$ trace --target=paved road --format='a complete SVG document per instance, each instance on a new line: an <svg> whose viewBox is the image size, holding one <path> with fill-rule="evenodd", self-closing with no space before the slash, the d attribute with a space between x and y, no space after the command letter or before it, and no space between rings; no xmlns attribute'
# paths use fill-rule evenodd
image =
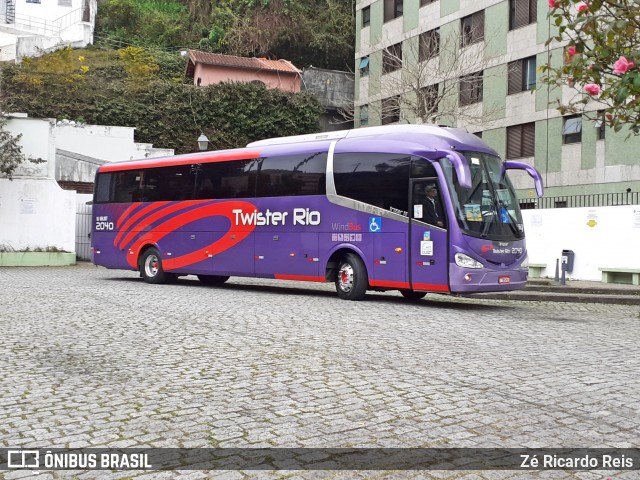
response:
<svg viewBox="0 0 640 480"><path fill-rule="evenodd" d="M340 301L331 285L234 278L224 287L204 287L190 276L174 285L145 285L134 272L115 271L84 264L65 268L0 268L0 447L505 447L639 447L640 393L639 307L615 305L520 302L432 296L418 303L409 303L396 293L371 293L365 302ZM523 478L523 472L404 472L395 472L394 478ZM528 473L535 478L637 478L637 472L554 472ZM287 472L192 472L184 472L184 478L279 478ZM288 472L295 478L389 478L392 472L306 472ZM124 478L124 472L76 472L79 478ZM171 478L181 473L130 473L140 478ZM42 473L37 479L70 478L70 472ZM4 474L9 480L32 475L23 471Z"/></svg>

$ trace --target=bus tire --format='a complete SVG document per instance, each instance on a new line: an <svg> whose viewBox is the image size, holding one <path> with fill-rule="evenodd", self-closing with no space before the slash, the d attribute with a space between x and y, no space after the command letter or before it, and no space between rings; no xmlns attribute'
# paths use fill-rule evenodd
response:
<svg viewBox="0 0 640 480"><path fill-rule="evenodd" d="M161 255L157 249L152 247L145 250L140 260L140 273L145 282L153 284L157 284L170 283L176 280L177 276L171 273L165 272L162 267Z"/></svg>
<svg viewBox="0 0 640 480"><path fill-rule="evenodd" d="M346 253L340 260L335 284L338 295L341 299L347 300L358 301L364 299L368 285L368 277L366 267L360 257L353 253Z"/></svg>
<svg viewBox="0 0 640 480"><path fill-rule="evenodd" d="M427 293L426 292L422 292L410 290L400 290L400 292L403 297L408 300L415 301L419 300L425 297Z"/></svg>
<svg viewBox="0 0 640 480"><path fill-rule="evenodd" d="M198 278L201 283L205 285L211 285L222 284L226 282L230 277L228 276L206 275L197 275Z"/></svg>

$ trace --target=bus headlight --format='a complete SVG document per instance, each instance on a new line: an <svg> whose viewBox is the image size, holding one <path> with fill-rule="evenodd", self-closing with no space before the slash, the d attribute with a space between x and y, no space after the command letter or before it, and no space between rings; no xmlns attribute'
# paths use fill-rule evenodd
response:
<svg viewBox="0 0 640 480"><path fill-rule="evenodd" d="M456 253L454 257L456 265L460 267L466 268L479 269L483 268L483 264L477 261L465 254L461 253Z"/></svg>
<svg viewBox="0 0 640 480"><path fill-rule="evenodd" d="M529 266L529 261L528 254L526 254L524 259L521 265L522 268L528 268Z"/></svg>

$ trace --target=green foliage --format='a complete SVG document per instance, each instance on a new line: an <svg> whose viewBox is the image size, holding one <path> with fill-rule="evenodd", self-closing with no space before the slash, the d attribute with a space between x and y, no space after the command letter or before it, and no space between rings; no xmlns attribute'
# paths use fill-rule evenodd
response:
<svg viewBox="0 0 640 480"><path fill-rule="evenodd" d="M126 43L146 46L169 47L179 47L189 45L198 40L198 36L193 34L191 29L189 13L186 6L174 0L108 0L100 5L96 21L96 34L98 38L106 38Z"/></svg>
<svg viewBox="0 0 640 480"><path fill-rule="evenodd" d="M26 158L22 151L22 146L19 145L19 141L22 135L13 136L6 128L8 121L6 117L0 115L0 173L11 180L15 171L21 164L27 160L32 163L37 164L45 162L41 159Z"/></svg>
<svg viewBox="0 0 640 480"><path fill-rule="evenodd" d="M180 0L107 0L100 5L97 20L97 36L129 44L167 48L188 47L234 55L282 58L292 61L298 67L312 66L337 69L349 69L353 62L355 38L355 0Z"/></svg>
<svg viewBox="0 0 640 480"><path fill-rule="evenodd" d="M52 60L47 55L22 64L3 68L1 89L8 110L26 112L31 116L74 120L94 124L136 126L136 141L151 143L159 147L174 148L178 154L197 150L196 139L202 131L209 137L212 149L240 147L251 141L269 137L309 133L318 130L318 119L322 109L317 101L310 96L267 89L262 85L226 83L203 88L166 78L179 71L184 72L184 64L179 55L155 54L137 48L129 48L116 52L89 49L73 51L75 56L83 56L88 67L85 81L76 83L71 90L64 74L45 74L40 63L49 64ZM139 65L173 65L176 71L167 74L161 67L157 73L143 69L144 76L137 69ZM37 86L26 80L33 76L37 71L42 81Z"/></svg>
<svg viewBox="0 0 640 480"><path fill-rule="evenodd" d="M589 2L579 2L575 0L555 0L556 8L551 8L549 14L559 33L548 42L568 40L563 66L543 65L540 70L549 74L543 80L554 86L572 85L580 94L568 103L559 105L560 112L582 111L591 101L599 103L599 108L606 110L605 121L617 131L626 124L634 134L640 134L640 2L627 0L593 0Z"/></svg>

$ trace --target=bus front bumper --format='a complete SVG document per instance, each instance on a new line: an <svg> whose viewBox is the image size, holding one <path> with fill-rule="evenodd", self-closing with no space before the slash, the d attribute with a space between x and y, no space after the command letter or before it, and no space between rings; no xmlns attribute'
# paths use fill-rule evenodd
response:
<svg viewBox="0 0 640 480"><path fill-rule="evenodd" d="M523 289L526 285L528 274L528 268L522 268L498 270L461 268L454 264L450 264L449 270L450 276L450 293L498 292Z"/></svg>

